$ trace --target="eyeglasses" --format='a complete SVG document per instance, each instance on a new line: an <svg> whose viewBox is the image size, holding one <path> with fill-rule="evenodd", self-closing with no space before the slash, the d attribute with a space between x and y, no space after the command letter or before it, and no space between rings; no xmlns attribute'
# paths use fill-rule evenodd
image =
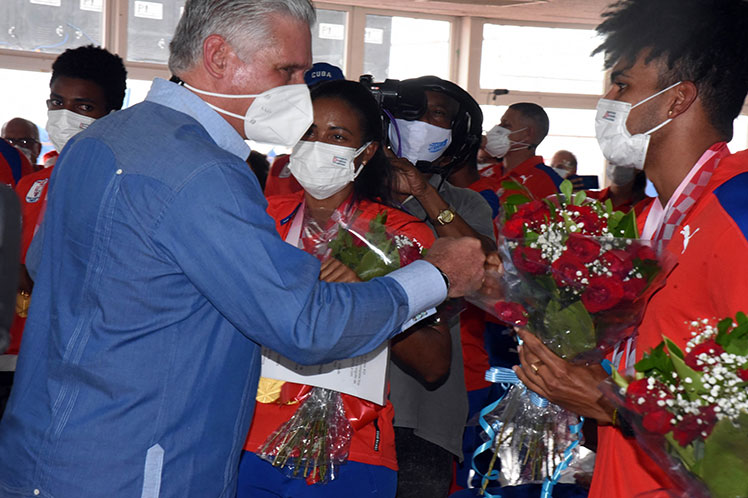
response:
<svg viewBox="0 0 748 498"><path fill-rule="evenodd" d="M5 138L6 141L12 145L17 146L28 147L40 142L33 138Z"/></svg>

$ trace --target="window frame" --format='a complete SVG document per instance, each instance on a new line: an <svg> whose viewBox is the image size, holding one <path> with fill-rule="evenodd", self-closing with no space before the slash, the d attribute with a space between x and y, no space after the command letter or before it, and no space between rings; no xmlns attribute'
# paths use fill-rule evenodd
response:
<svg viewBox="0 0 748 498"><path fill-rule="evenodd" d="M446 21L451 23L449 58L449 70L450 80L466 89L482 105L503 105L518 101L533 101L544 107L594 109L600 96L596 95L520 91L512 90L509 94L493 98L493 89L480 88L480 69L482 57L483 27L488 24L594 30L595 26L591 24L535 21L521 21L499 18L490 18L467 16L455 16L416 11L411 4L408 9L378 8L322 2L314 2L316 8L346 12L344 63L343 71L349 79L356 79L363 73L364 33L367 15L393 16ZM129 79L149 81L156 77L169 78L170 73L166 64L127 61L128 14L129 0L104 0L103 9L102 39L104 47L120 55L124 59ZM52 53L40 53L0 48L0 68L50 73L52 61L59 55ZM748 100L742 108L741 115L748 116ZM425 3L422 8L429 9Z"/></svg>

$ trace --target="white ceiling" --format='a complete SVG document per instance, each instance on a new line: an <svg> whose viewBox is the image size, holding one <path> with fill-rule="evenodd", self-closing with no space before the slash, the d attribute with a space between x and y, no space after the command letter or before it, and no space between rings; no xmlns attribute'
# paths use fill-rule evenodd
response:
<svg viewBox="0 0 748 498"><path fill-rule="evenodd" d="M546 22L570 24L597 25L601 20L600 15L613 0L453 0L449 1L443 0L323 0L323 3L383 9L457 16L469 16L531 22Z"/></svg>

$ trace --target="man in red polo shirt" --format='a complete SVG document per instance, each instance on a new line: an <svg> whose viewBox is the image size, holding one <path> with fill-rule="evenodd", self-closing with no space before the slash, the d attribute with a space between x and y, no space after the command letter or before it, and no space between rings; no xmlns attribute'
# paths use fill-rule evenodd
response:
<svg viewBox="0 0 748 498"><path fill-rule="evenodd" d="M58 149L62 150L67 140L86 127L89 123L122 107L126 85L126 72L121 58L102 48L91 45L65 51L53 62L50 86L50 97L47 101L48 117L47 130L52 141ZM22 224L20 270L17 306L10 332L10 343L6 355L18 355L33 287L33 282L26 268L26 255L32 240L42 222L53 166L22 176L15 189L21 204ZM12 372L6 373L0 380L0 387L12 385Z"/></svg>
<svg viewBox="0 0 748 498"><path fill-rule="evenodd" d="M30 162L22 152L4 139L0 139L0 182L15 188L18 181L24 176L33 172L33 168Z"/></svg>
<svg viewBox="0 0 748 498"><path fill-rule="evenodd" d="M548 116L542 107L534 103L522 102L510 105L502 117L500 123L490 130L487 134L486 150L496 157L503 157L503 174L500 181L512 180L522 185L537 198L542 198L556 193L560 184L563 180L553 169L544 164L543 157L536 155L536 149L548 134L549 126ZM505 189L501 193L501 201L510 195L523 192Z"/></svg>
<svg viewBox="0 0 748 498"><path fill-rule="evenodd" d="M748 3L743 0L625 0L614 5L596 31L606 38L598 50L606 53L606 64L611 70L611 88L597 106L596 135L607 160L615 164L644 170L659 194L639 219L643 237L658 241L678 261L665 283L649 300L642 320L626 349L633 352L620 360L618 367L623 373L666 335L682 348L690 337L686 323L698 318L720 318L745 310L748 298L748 206L748 152L743 152L730 156L725 143L732 138L734 119L739 115L748 90ZM657 490L673 488L673 484L632 437L627 437L619 426L612 426L614 408L605 401L597 386L608 376L601 366L572 365L555 356L532 335L522 330L521 367L514 367L519 377L530 388L555 403L584 416L596 419L600 425L597 457L590 495L616 497L657 496Z"/></svg>

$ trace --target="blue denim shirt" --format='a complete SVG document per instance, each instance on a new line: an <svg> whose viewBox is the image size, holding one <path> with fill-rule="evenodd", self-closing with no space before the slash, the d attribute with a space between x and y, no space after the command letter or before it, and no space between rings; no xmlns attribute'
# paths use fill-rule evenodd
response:
<svg viewBox="0 0 748 498"><path fill-rule="evenodd" d="M99 120L71 140L60 157L52 177L36 285L18 363L13 391L0 428L0 496L85 497L234 497L238 457L251 420L260 365L259 343L270 347L300 363L318 363L368 352L394 334L403 321L443 300L446 290L439 272L427 262L417 262L386 277L362 284L328 284L318 281L319 263L315 258L283 242L276 233L257 180L244 160L250 151L236 131L196 95L170 82L156 80L145 102Z"/></svg>

